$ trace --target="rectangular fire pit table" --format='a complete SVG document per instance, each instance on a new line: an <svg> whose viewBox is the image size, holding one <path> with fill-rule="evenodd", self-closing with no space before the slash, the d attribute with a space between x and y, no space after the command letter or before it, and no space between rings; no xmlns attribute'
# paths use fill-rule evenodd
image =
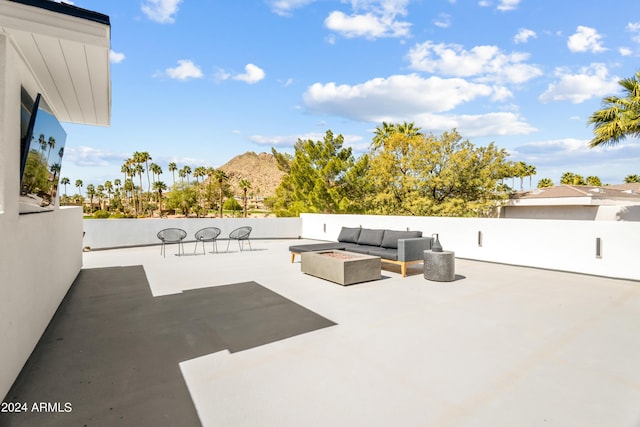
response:
<svg viewBox="0 0 640 427"><path fill-rule="evenodd" d="M301 272L314 276L342 285L348 285L381 279L381 261L380 257L348 252L340 250L326 250L328 251L307 252L301 253Z"/></svg>

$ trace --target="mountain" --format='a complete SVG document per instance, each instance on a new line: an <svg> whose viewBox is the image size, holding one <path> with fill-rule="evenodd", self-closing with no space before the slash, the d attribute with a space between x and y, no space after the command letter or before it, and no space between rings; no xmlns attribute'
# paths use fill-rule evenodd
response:
<svg viewBox="0 0 640 427"><path fill-rule="evenodd" d="M282 178L286 174L278 169L277 162L273 154L261 152L257 154L254 152L246 152L246 153L236 156L220 167L230 178L229 181L235 195L239 197L243 194L242 189L238 187L238 182L242 179L246 179L251 183L251 187L246 194L262 198L275 195L275 191L279 184Z"/></svg>

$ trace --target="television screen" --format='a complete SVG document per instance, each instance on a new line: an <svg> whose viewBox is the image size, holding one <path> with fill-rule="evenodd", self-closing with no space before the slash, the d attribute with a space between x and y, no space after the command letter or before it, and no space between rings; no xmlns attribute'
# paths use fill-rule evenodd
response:
<svg viewBox="0 0 640 427"><path fill-rule="evenodd" d="M50 110L39 93L33 104L22 142L20 196L20 213L31 213L52 211L56 205L61 166L66 138L66 133L59 122ZM24 103L21 117L26 117Z"/></svg>

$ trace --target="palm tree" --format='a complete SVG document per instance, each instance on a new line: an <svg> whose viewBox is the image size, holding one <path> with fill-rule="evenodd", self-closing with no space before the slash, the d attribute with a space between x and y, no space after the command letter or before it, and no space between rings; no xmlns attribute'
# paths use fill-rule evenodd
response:
<svg viewBox="0 0 640 427"><path fill-rule="evenodd" d="M56 142L55 138L52 136L48 138L47 144L49 148L47 156L47 163L48 163L51 150L54 148L55 148Z"/></svg>
<svg viewBox="0 0 640 427"><path fill-rule="evenodd" d="M103 210L104 208L104 200L103 202L105 188L104 185L101 184L96 187L96 195L98 198L100 209Z"/></svg>
<svg viewBox="0 0 640 427"><path fill-rule="evenodd" d="M634 77L622 79L618 82L623 91L624 97L612 96L604 98L602 102L604 108L594 113L589 118L587 124L594 124L594 137L589 144L591 148L602 145L616 145L627 137L640 137L640 71L637 71Z"/></svg>
<svg viewBox="0 0 640 427"><path fill-rule="evenodd" d="M182 176L187 178L187 185L189 185L189 175L191 175L192 171L190 167L191 166L184 166L180 171L180 173L182 173L181 177Z"/></svg>
<svg viewBox="0 0 640 427"><path fill-rule="evenodd" d="M223 185L228 179L228 177L226 173L221 169L216 169L214 173L214 176L218 183L219 187L219 204L220 218L224 217L223 216L223 189L224 185Z"/></svg>
<svg viewBox="0 0 640 427"><path fill-rule="evenodd" d="M247 192L251 187L251 183L246 179L241 179L238 184L243 191L243 217L246 218L247 216Z"/></svg>
<svg viewBox="0 0 640 427"><path fill-rule="evenodd" d="M38 141L43 155L46 150L47 146L47 143L44 134L40 134Z"/></svg>
<svg viewBox="0 0 640 427"><path fill-rule="evenodd" d="M95 188L93 184L88 184L87 187L86 192L87 194L90 198L90 210L89 208L90 213L93 213L93 199L96 193L96 192Z"/></svg>
<svg viewBox="0 0 640 427"><path fill-rule="evenodd" d="M79 179L75 181L75 185L78 189L79 194L80 193L83 186L83 181Z"/></svg>
<svg viewBox="0 0 640 427"><path fill-rule="evenodd" d="M193 172L193 175L196 179L196 181L199 185L199 181L198 178L206 176L206 168L203 166L198 166L200 167L196 167Z"/></svg>
<svg viewBox="0 0 640 427"><path fill-rule="evenodd" d="M383 146L386 140L392 135L398 133L407 136L413 136L422 135L421 128L415 126L414 122L408 123L405 121L401 124L386 123L383 120L382 125L377 126L372 141L371 146L373 149L377 149Z"/></svg>
<svg viewBox="0 0 640 427"><path fill-rule="evenodd" d="M104 184L104 187L107 193L108 200L109 204L109 208L111 209L111 196L113 192L113 184L110 180L106 180Z"/></svg>
<svg viewBox="0 0 640 427"><path fill-rule="evenodd" d="M533 165L526 165L526 169L525 167L526 172L526 176L530 177L529 178L530 190L532 187L532 176L535 175L536 175L537 171L535 166Z"/></svg>
<svg viewBox="0 0 640 427"><path fill-rule="evenodd" d="M634 174L630 175L628 175L624 178L624 182L627 183L640 183L640 175Z"/></svg>
<svg viewBox="0 0 640 427"><path fill-rule="evenodd" d="M138 207L137 211L138 213L142 212L142 174L145 170L141 163L136 163L133 167L133 172L139 176L140 187L139 188L137 194L138 203Z"/></svg>
<svg viewBox="0 0 640 427"><path fill-rule="evenodd" d="M67 190L66 186L69 184L70 184L70 179L67 177L62 177L60 182L64 187L65 191L64 189L65 196L67 196Z"/></svg>
<svg viewBox="0 0 640 427"><path fill-rule="evenodd" d="M561 184L576 185L585 185L585 183L584 179L581 175L573 173L574 172L566 172L562 174L560 182Z"/></svg>
<svg viewBox="0 0 640 427"><path fill-rule="evenodd" d="M154 176L153 180L154 182L157 181L162 173L162 169L158 164L154 163L152 163L149 167Z"/></svg>
<svg viewBox="0 0 640 427"><path fill-rule="evenodd" d="M157 192L158 206L159 211L160 213L160 217L162 214L162 192L167 190L167 186L164 182L160 181L155 181L153 185L154 190Z"/></svg>
<svg viewBox="0 0 640 427"><path fill-rule="evenodd" d="M551 187L555 184L553 182L550 178L543 178L538 181L537 188L542 188Z"/></svg>
<svg viewBox="0 0 640 427"><path fill-rule="evenodd" d="M173 179L173 186L175 186L175 171L178 169L176 163L174 162L172 162L168 164L168 170L172 173Z"/></svg>
<svg viewBox="0 0 640 427"><path fill-rule="evenodd" d="M602 183L599 177L597 176L587 176L586 181L586 185L591 186L595 186L599 187L602 186Z"/></svg>

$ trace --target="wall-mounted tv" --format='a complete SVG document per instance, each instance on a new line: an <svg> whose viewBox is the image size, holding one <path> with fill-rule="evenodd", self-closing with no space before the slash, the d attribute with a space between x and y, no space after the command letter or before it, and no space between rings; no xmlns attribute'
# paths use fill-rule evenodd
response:
<svg viewBox="0 0 640 427"><path fill-rule="evenodd" d="M47 105L43 97L39 93L31 105L30 98L23 93L21 117L23 133L21 142L20 187L20 214L52 211L56 208L58 187L66 137L66 133Z"/></svg>

